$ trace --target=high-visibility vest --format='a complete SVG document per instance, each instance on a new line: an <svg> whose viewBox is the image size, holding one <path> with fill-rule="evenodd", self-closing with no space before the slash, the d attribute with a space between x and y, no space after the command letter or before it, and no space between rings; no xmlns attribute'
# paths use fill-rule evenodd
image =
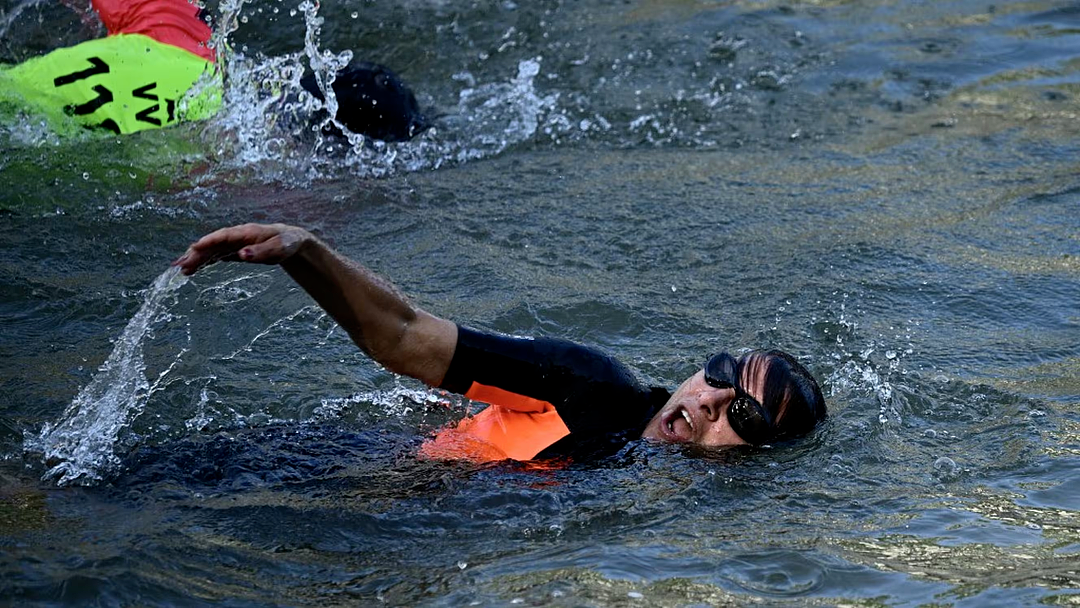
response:
<svg viewBox="0 0 1080 608"><path fill-rule="evenodd" d="M161 42L142 34L118 34L56 50L14 66L0 67L0 103L12 104L47 120L52 131L63 134L82 127L104 128L117 133L129 133L166 126L182 120L198 120L214 115L221 106L223 91L222 79L213 62L191 51Z"/></svg>

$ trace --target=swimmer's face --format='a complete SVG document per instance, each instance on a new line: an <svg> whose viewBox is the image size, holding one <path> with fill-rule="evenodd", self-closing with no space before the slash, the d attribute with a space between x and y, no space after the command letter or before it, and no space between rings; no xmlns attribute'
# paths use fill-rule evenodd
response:
<svg viewBox="0 0 1080 608"><path fill-rule="evenodd" d="M714 373L707 376L705 368L684 381L644 430L642 437L668 442L693 444L709 448L747 444L752 437L742 438L737 431L738 421L733 425L731 420L746 412L732 412L733 406L738 410L749 406L747 399L763 403L765 380L769 363L767 358L752 356L744 363L735 383L739 388L729 386L719 387L725 382L718 382ZM743 432L749 434L744 423Z"/></svg>

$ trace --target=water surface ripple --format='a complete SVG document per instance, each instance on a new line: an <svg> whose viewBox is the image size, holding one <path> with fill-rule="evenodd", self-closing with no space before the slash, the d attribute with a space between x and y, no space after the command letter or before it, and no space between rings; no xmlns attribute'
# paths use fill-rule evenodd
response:
<svg viewBox="0 0 1080 608"><path fill-rule="evenodd" d="M321 29L284 2L212 6L234 18L232 106L212 122L131 137L61 141L34 122L0 107L0 389L0 604L248 606L658 605L900 606L1073 605L1080 599L1080 12L1072 2L762 1L409 2L320 4ZM561 336L597 345L625 361L645 380L673 387L716 350L777 346L801 356L823 382L832 416L815 435L785 446L705 454L637 441L609 461L546 469L507 463L481 467L424 462L413 457L421 439L470 407L391 374L363 357L336 326L276 268L218 265L163 293L153 283L191 240L209 229L251 219L300 223L394 280L421 305L456 320L511 333ZM300 120L253 123L252 107L274 108L305 64L305 33L320 52L345 52L394 66L437 117L437 130L413 142L388 145L321 141ZM13 62L99 33L67 9L30 0L0 1L0 60ZM56 428L75 450L58 451Z"/></svg>

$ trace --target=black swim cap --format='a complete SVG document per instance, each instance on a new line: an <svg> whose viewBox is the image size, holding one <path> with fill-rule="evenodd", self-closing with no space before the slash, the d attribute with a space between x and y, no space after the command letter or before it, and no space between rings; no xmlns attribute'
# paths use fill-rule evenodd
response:
<svg viewBox="0 0 1080 608"><path fill-rule="evenodd" d="M393 72L387 67L369 62L354 62L337 73L332 85L338 105L336 119L350 131L384 141L405 141L431 127L431 123L422 112L412 90ZM318 99L323 100L324 96L313 73L308 73L300 81L301 86Z"/></svg>
<svg viewBox="0 0 1080 608"><path fill-rule="evenodd" d="M772 414L776 433L772 439L776 440L800 436L812 430L818 422L826 418L826 406L822 392L817 382L807 369L789 354L778 350L758 350L744 354L738 358L738 372L740 377L745 377L744 368L751 372L750 378L755 376L754 369L764 365L765 375L762 405Z"/></svg>

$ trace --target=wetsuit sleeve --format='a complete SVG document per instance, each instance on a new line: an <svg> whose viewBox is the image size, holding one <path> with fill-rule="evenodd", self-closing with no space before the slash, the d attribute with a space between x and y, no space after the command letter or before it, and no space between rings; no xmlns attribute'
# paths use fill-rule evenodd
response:
<svg viewBox="0 0 1080 608"><path fill-rule="evenodd" d="M635 419L643 414L636 405L642 402L639 396L643 390L628 369L609 356L597 350L564 340L548 338L523 338L483 332L459 325L458 342L453 359L440 388L465 395L476 384L494 387L519 395L552 404L571 432L588 431L603 431L626 426L628 418Z"/></svg>
<svg viewBox="0 0 1080 608"><path fill-rule="evenodd" d="M198 4L184 0L92 0L93 7L98 12L110 35L125 34L142 34L163 43L187 50L211 62L215 61L215 51L209 47L212 30L202 18L203 10Z"/></svg>

